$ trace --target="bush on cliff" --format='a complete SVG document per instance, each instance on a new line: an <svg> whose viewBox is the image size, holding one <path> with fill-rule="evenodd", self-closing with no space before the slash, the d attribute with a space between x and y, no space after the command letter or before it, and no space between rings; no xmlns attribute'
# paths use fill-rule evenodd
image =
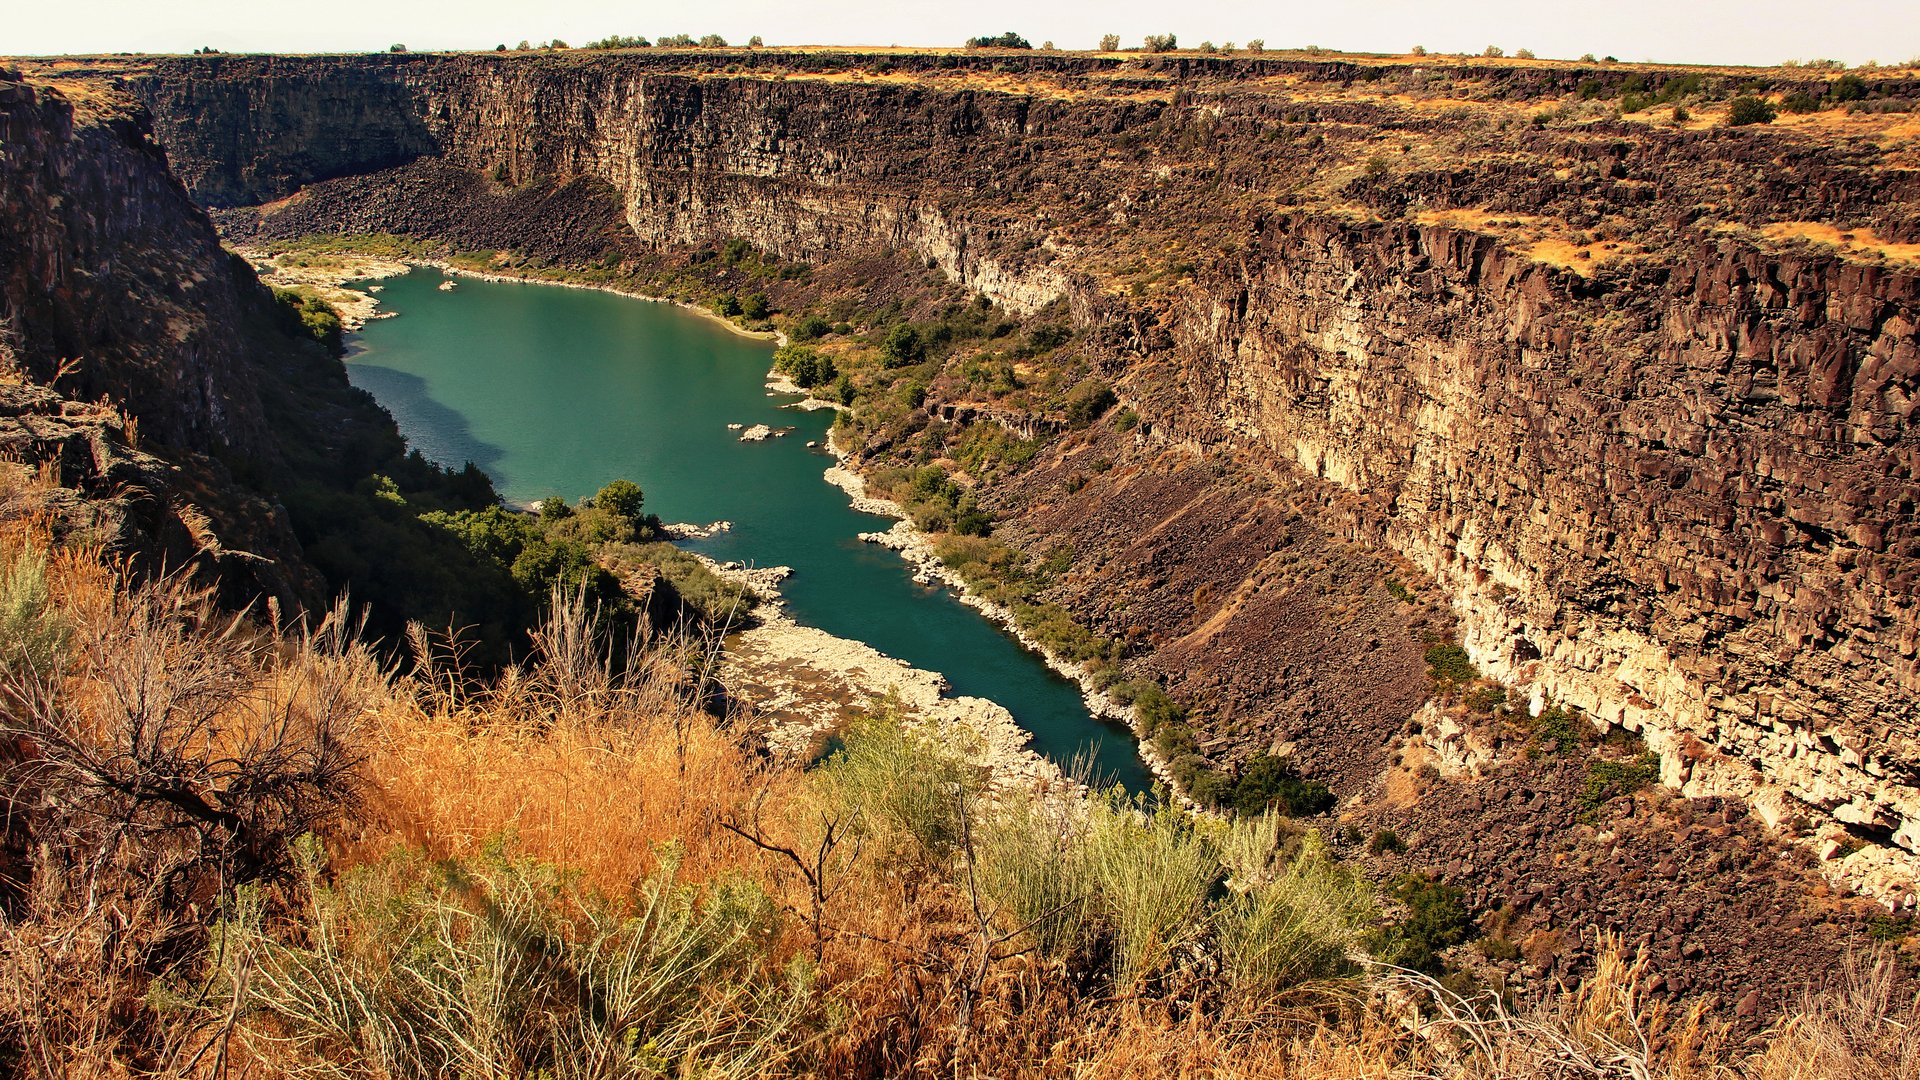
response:
<svg viewBox="0 0 1920 1080"><path fill-rule="evenodd" d="M1090 379L1077 386L1068 397L1066 408L1066 418L1069 426L1076 428L1087 427L1100 418L1117 403L1117 398L1112 389L1104 383Z"/></svg>
<svg viewBox="0 0 1920 1080"><path fill-rule="evenodd" d="M277 288L272 291L285 328L291 333L307 337L321 344L333 355L338 356L344 354L343 325L337 309L321 298L289 289Z"/></svg>
<svg viewBox="0 0 1920 1080"><path fill-rule="evenodd" d="M1764 99L1754 96L1749 95L1736 98L1730 103L1727 124L1731 126L1742 126L1771 123L1776 117L1775 107Z"/></svg>
<svg viewBox="0 0 1920 1080"><path fill-rule="evenodd" d="M1437 974L1442 968L1441 951L1468 941L1472 928L1472 920L1463 891L1423 873L1406 873L1396 879L1390 891L1390 896L1404 906L1405 914L1397 920L1369 932L1362 940L1366 948L1385 963L1429 974Z"/></svg>
<svg viewBox="0 0 1920 1080"><path fill-rule="evenodd" d="M1325 784L1301 779L1292 763L1286 759L1266 754L1257 754L1244 763L1219 804L1244 817L1274 811L1293 817L1313 815L1330 810L1336 801Z"/></svg>

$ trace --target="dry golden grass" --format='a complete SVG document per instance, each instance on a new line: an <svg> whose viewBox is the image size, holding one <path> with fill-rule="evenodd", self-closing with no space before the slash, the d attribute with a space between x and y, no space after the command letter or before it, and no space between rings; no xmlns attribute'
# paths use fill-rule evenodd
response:
<svg viewBox="0 0 1920 1080"><path fill-rule="evenodd" d="M1850 256L1862 255L1877 256L1896 261L1920 263L1920 244L1913 243L1903 244L1883 240L1870 229L1844 230L1829 224L1805 221L1777 222L1759 230L1766 238L1777 241L1803 240L1834 247Z"/></svg>
<svg viewBox="0 0 1920 1080"><path fill-rule="evenodd" d="M580 716L549 725L511 715L489 715L487 710L434 714L402 701L381 716L368 769L377 782L378 821L361 840L370 855L394 842L417 845L442 857L470 857L493 839L507 833L520 853L581 873L594 885L614 893L658 869L661 851L670 844L683 849L682 871L702 880L741 865L744 845L716 825L721 816L734 813L760 780L738 741L680 702L612 724ZM791 783L791 777L774 773L763 780L777 789Z"/></svg>

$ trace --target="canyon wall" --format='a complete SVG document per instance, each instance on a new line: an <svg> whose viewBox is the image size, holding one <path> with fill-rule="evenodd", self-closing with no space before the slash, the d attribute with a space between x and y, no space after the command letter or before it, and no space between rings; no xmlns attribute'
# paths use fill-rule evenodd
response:
<svg viewBox="0 0 1920 1080"><path fill-rule="evenodd" d="M264 421L243 330L247 307L236 272L258 291L247 269L231 267L207 219L171 174L143 113L17 81L0 81L0 208L11 225L0 236L0 324L10 328L20 365L36 380L50 384L65 364L60 390L87 401L104 396L124 404L151 438L189 450L260 450Z"/></svg>
<svg viewBox="0 0 1920 1080"><path fill-rule="evenodd" d="M1886 144L1803 132L1650 125L1614 118L1495 125L1443 98L1430 108L1340 96L1367 79L1431 86L1426 68L1080 61L896 62L734 57L631 55L161 61L128 81L154 111L169 154L201 200L263 203L293 195L303 184L420 161L502 195L581 177L606 186L633 236L659 244L710 245L735 235L790 258L823 258L878 244L907 249L1018 310L1065 298L1147 427L1143 448L1256 449L1319 479L1319 498L1355 537L1390 547L1433 577L1455 608L1474 661L1506 681L1647 734L1672 784L1750 798L1772 818L1827 812L1869 839L1920 852L1914 441L1906 426L1919 363L1915 264L1765 240L1761 230L1804 220L1915 240L1920 171ZM1619 73L1517 69L1462 75L1483 104L1553 92ZM1545 221L1589 262L1535 257L1516 231ZM1126 284L1128 262L1165 267L1164 284ZM375 186L405 183L410 165L382 175Z"/></svg>
<svg viewBox="0 0 1920 1080"><path fill-rule="evenodd" d="M1290 215L1269 222L1253 252L1195 297L1175 321L1179 362L1209 410L1181 426L1195 438L1215 438L1219 422L1354 496L1354 531L1405 553L1453 596L1468 650L1489 674L1639 732L1663 755L1666 779L1691 793L1747 795L1776 822L1808 804L1910 850L1920 847L1920 734L1915 613L1917 449L1907 427L1919 373L1920 277L1815 255L1773 256L1706 238L1677 263L1580 276L1511 254L1481 235L1438 226L1349 225Z"/></svg>

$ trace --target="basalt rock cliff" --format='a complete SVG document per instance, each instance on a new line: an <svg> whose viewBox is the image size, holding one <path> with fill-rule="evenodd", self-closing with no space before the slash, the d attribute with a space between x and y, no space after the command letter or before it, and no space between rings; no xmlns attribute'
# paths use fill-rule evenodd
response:
<svg viewBox="0 0 1920 1080"><path fill-rule="evenodd" d="M340 362L286 325L285 315L245 261L226 254L207 216L170 170L145 110L124 94L90 82L52 86L0 68L0 211L9 223L0 238L0 447L5 454L6 517L43 520L69 543L94 544L146 574L201 569L236 606L271 597L287 612L329 600L329 588L308 561L280 498L293 482L352 483L367 446L390 455L402 446L389 416L347 384Z"/></svg>

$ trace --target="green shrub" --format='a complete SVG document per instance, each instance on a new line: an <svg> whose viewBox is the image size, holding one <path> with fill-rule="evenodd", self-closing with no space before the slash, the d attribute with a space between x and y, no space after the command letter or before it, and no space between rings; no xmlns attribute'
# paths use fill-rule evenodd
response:
<svg viewBox="0 0 1920 1080"><path fill-rule="evenodd" d="M1734 99L1730 104L1727 123L1730 126L1741 126L1771 123L1776 117L1776 110L1770 102L1756 96L1744 95Z"/></svg>
<svg viewBox="0 0 1920 1080"><path fill-rule="evenodd" d="M828 320L816 313L809 313L795 322L789 331L789 336L795 341L813 341L833 332L833 326Z"/></svg>
<svg viewBox="0 0 1920 1080"><path fill-rule="evenodd" d="M0 578L0 664L44 675L50 673L66 647L71 629L67 621L53 605L47 578L47 556L44 550L24 547L16 553Z"/></svg>
<svg viewBox="0 0 1920 1080"><path fill-rule="evenodd" d="M1395 880L1389 894L1408 909L1405 916L1364 936L1363 943L1377 958L1388 964L1430 974L1438 974L1442 968L1439 952L1468 940L1473 924L1463 893L1456 887L1417 872L1402 875Z"/></svg>
<svg viewBox="0 0 1920 1080"><path fill-rule="evenodd" d="M646 48L651 47L651 43L645 36L627 36L614 34L599 40L589 42L582 47L591 50ZM503 45L500 50L504 51Z"/></svg>
<svg viewBox="0 0 1920 1080"><path fill-rule="evenodd" d="M1438 689L1447 690L1478 679L1479 674L1465 649L1456 643L1440 643L1430 646L1425 653L1425 660L1428 666L1430 677Z"/></svg>
<svg viewBox="0 0 1920 1080"><path fill-rule="evenodd" d="M977 872L982 890L1004 914L1001 922L1021 932L1045 958L1070 961L1088 955L1103 934L1100 897L1083 834L1084 824L1071 804L1022 789L1002 799L997 812L986 817L978 830Z"/></svg>
<svg viewBox="0 0 1920 1080"><path fill-rule="evenodd" d="M742 314L742 306L738 297L733 294L726 294L716 298L713 302L713 310L722 317L731 318Z"/></svg>
<svg viewBox="0 0 1920 1080"><path fill-rule="evenodd" d="M1857 74L1848 73L1839 77L1828 88L1827 97L1834 102L1843 103L1864 99L1867 95L1867 83Z"/></svg>
<svg viewBox="0 0 1920 1080"><path fill-rule="evenodd" d="M1284 991L1305 983L1348 975L1352 969L1348 957L1373 910L1371 890L1330 856L1317 833L1309 832L1294 857L1270 868L1229 864L1231 892L1215 907L1214 932L1231 995L1242 1008L1265 1007ZM1252 834L1253 843L1238 845L1272 855L1278 851L1280 823L1272 816L1236 822L1229 826L1228 845L1240 834Z"/></svg>
<svg viewBox="0 0 1920 1080"><path fill-rule="evenodd" d="M795 384L803 388L810 388L833 382L840 376L832 358L809 346L789 344L776 349L773 360L775 370L787 375Z"/></svg>
<svg viewBox="0 0 1920 1080"><path fill-rule="evenodd" d="M1375 855L1390 853L1403 853L1408 849L1395 830L1383 828L1375 832L1368 842L1368 853Z"/></svg>
<svg viewBox="0 0 1920 1080"><path fill-rule="evenodd" d="M244 891L215 929L207 960L220 1001L233 1001L241 1014L332 1067L324 1075L445 1076L573 1075L581 1062L595 1061L611 1075L761 1076L776 1067L794 1045L812 990L805 968L781 969L771 962L777 927L774 903L759 887L739 878L708 886L681 884L671 864L636 886L632 900L619 903L591 893L554 868L497 852L473 861L438 863L407 853L344 874L337 885L324 885L316 842L302 846L306 903L297 934L268 933L259 892Z"/></svg>
<svg viewBox="0 0 1920 1080"><path fill-rule="evenodd" d="M1812 113L1818 111L1820 107L1820 100L1813 95L1803 92L1797 92L1784 97L1781 107L1786 112L1799 114Z"/></svg>
<svg viewBox="0 0 1920 1080"><path fill-rule="evenodd" d="M771 313L772 309L769 299L765 293L756 292L750 294L741 301L741 315L745 318L752 321L758 321L766 319Z"/></svg>
<svg viewBox="0 0 1920 1080"><path fill-rule="evenodd" d="M1132 705L1135 728L1144 735L1151 737L1165 724L1185 721L1187 709L1179 704L1158 685L1148 681L1141 680L1126 685L1124 691L1116 687L1116 697L1123 693L1126 699L1122 703Z"/></svg>
<svg viewBox="0 0 1920 1080"><path fill-rule="evenodd" d="M1088 800L1086 845L1101 898L1102 913L1111 928L1113 943L1113 976L1117 989L1126 993L1165 968L1179 950L1198 939L1202 931L1205 899L1220 875L1220 867L1205 840L1195 833L1191 819L1176 807L1164 803L1147 812L1112 795Z"/></svg>
<svg viewBox="0 0 1920 1080"><path fill-rule="evenodd" d="M626 572L647 566L657 570L671 587L683 605L681 615L701 625L721 627L734 624L752 608L757 598L745 586L719 577L694 555L669 542L653 541L611 545L603 550L603 555Z"/></svg>
<svg viewBox="0 0 1920 1080"><path fill-rule="evenodd" d="M893 328L884 340L882 350L884 367L892 368L906 366L919 362L925 355L925 343L917 329L912 324L901 324Z"/></svg>
<svg viewBox="0 0 1920 1080"><path fill-rule="evenodd" d="M946 867L963 842L963 821L984 787L984 773L963 761L951 748L902 726L897 709L888 707L851 725L842 735L841 746L819 769L818 780L831 799L846 812L859 814L864 832L890 855L932 867Z"/></svg>
<svg viewBox="0 0 1920 1080"><path fill-rule="evenodd" d="M344 353L344 330L337 309L321 298L289 289L275 288L273 294L281 313L282 323L289 332L310 338L327 348L331 354L338 356Z"/></svg>
<svg viewBox="0 0 1920 1080"><path fill-rule="evenodd" d="M1111 388L1097 380L1089 379L1076 386L1067 399L1066 418L1069 425L1075 428L1084 428L1096 421L1117 403L1117 398Z"/></svg>
<svg viewBox="0 0 1920 1080"><path fill-rule="evenodd" d="M1882 943L1900 942L1915 931L1915 920L1910 916L1877 915L1869 918L1867 929L1870 939Z"/></svg>
<svg viewBox="0 0 1920 1080"><path fill-rule="evenodd" d="M1174 51L1177 47L1177 35L1169 33L1161 35L1147 35L1144 39L1143 46L1145 51L1158 53Z"/></svg>
<svg viewBox="0 0 1920 1080"><path fill-rule="evenodd" d="M1241 767L1221 805L1244 817L1275 811L1294 817L1323 813L1334 805L1335 799L1325 784L1302 780L1290 760L1263 753L1253 756Z"/></svg>
<svg viewBox="0 0 1920 1080"><path fill-rule="evenodd" d="M593 498L592 505L626 519L637 525L641 522L644 494L639 486L626 479L617 479L606 484Z"/></svg>
<svg viewBox="0 0 1920 1080"><path fill-rule="evenodd" d="M967 39L966 47L970 49L989 48L1032 49L1031 43L1021 35L1010 30L999 35L980 36Z"/></svg>
<svg viewBox="0 0 1920 1080"><path fill-rule="evenodd" d="M1489 684L1474 687L1465 694L1463 702L1471 712L1482 715L1489 715L1507 702L1507 689L1497 684Z"/></svg>
<svg viewBox="0 0 1920 1080"><path fill-rule="evenodd" d="M1584 816L1591 818L1609 801L1632 793L1659 781L1661 763L1658 754L1648 753L1630 761L1598 758L1590 763L1579 797Z"/></svg>
<svg viewBox="0 0 1920 1080"><path fill-rule="evenodd" d="M1576 712L1557 703L1548 702L1538 715L1526 721L1529 747L1542 747L1550 743L1554 744L1553 749L1559 753L1570 753L1584 742L1586 736L1591 734L1591 725L1582 720Z"/></svg>

